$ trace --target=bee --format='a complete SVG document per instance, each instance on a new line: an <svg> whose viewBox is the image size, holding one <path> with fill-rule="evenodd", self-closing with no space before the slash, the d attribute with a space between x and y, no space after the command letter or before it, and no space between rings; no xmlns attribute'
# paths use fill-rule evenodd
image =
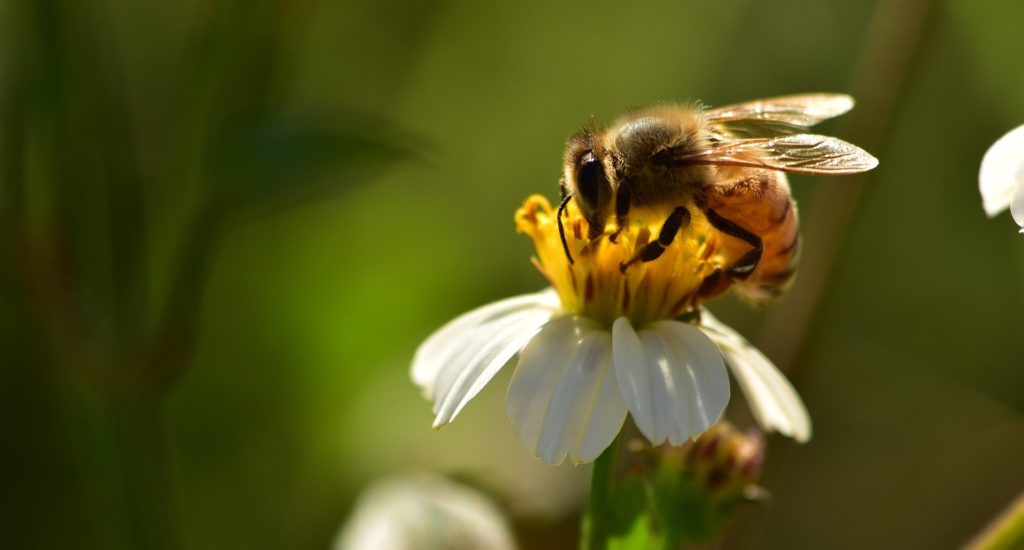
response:
<svg viewBox="0 0 1024 550"><path fill-rule="evenodd" d="M562 199L558 212L559 227L568 260L573 261L565 240L562 218L568 201L573 200L587 222L589 239L609 238L613 243L634 214L665 216L659 232L619 268L624 272L634 263L656 261L690 223L693 209L700 210L717 233L728 258L738 259L706 278L697 294L706 299L732 287L754 303L765 303L783 294L792 281L799 260L800 240L797 215L786 174L851 174L873 169L879 161L863 150L837 138L807 133L811 126L849 111L855 103L851 97L839 94L803 94L751 101L708 110L698 105L666 105L630 111L604 131L589 125L568 140L563 162ZM605 231L614 216L616 230Z"/></svg>

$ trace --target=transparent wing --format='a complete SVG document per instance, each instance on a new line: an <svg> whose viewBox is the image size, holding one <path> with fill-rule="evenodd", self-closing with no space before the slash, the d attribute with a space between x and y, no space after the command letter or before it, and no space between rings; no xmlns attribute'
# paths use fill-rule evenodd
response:
<svg viewBox="0 0 1024 550"><path fill-rule="evenodd" d="M848 174L866 171L878 166L877 159L857 146L833 137L809 134L801 134L772 138L736 139L721 141L707 148L679 153L671 157L671 163L679 165L709 164L761 168L801 174Z"/></svg>
<svg viewBox="0 0 1024 550"><path fill-rule="evenodd" d="M756 100L708 110L704 113L707 121L728 135L752 138L802 133L812 126L826 120L843 114L854 107L854 99L846 94L803 94Z"/></svg>

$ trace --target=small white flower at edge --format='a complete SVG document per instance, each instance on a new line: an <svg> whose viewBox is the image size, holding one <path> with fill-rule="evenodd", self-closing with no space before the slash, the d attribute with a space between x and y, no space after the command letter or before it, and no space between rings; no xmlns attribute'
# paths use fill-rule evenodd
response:
<svg viewBox="0 0 1024 550"><path fill-rule="evenodd" d="M1024 234L1024 126L1020 126L1003 136L989 148L982 160L979 176L979 186L985 211L991 217L1009 208L1014 221L1022 228L1020 232Z"/></svg>
<svg viewBox="0 0 1024 550"><path fill-rule="evenodd" d="M619 433L628 411L650 443L679 445L701 434L719 419L729 399L728 363L760 426L806 442L811 436L811 423L806 410L796 391L776 367L744 338L702 309L700 326L674 320L658 320L635 328L625 316L617 319L610 330L594 321L562 309L557 293L551 290L497 301L460 316L431 335L419 348L412 364L412 378L434 402L435 428L450 423L471 399L518 353L519 359L507 393L507 414L522 444L549 464L559 464L567 457L575 463L594 461Z"/></svg>

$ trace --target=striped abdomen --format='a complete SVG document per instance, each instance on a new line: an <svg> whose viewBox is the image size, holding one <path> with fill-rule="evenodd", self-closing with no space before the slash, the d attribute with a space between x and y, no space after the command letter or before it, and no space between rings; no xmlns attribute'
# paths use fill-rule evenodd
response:
<svg viewBox="0 0 1024 550"><path fill-rule="evenodd" d="M757 304L766 303L784 294L793 281L799 259L800 239L796 207L791 197L788 182L784 173L773 171L760 171L751 173L746 169L746 175L740 175L726 183L717 183L704 189L703 200L706 207L762 239L763 252L760 260L748 278L734 281L733 286L739 294ZM723 234L721 241L729 257L739 258L751 250L751 245L738 238Z"/></svg>

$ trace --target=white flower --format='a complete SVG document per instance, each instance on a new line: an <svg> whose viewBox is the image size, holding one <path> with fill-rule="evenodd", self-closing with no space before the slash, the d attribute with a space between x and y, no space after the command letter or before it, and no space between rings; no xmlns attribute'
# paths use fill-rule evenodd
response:
<svg viewBox="0 0 1024 550"><path fill-rule="evenodd" d="M412 377L434 401L435 428L451 422L463 408L518 352L519 360L507 393L508 416L523 445L550 464L560 463L567 457L577 463L595 460L617 435L629 411L639 429L653 444L681 444L701 434L719 418L730 398L723 354L761 426L806 442L811 432L807 411L792 386L767 358L734 331L703 310L701 327L679 321L659 320L636 329L626 317L617 318L610 331L595 321L562 310L553 289L491 303L453 320L432 335L420 347L413 362Z"/></svg>
<svg viewBox="0 0 1024 550"><path fill-rule="evenodd" d="M509 526L496 506L480 492L433 474L416 474L389 478L374 483L361 494L350 517L337 536L333 545L334 550L484 548L498 550L510 550L516 547Z"/></svg>
<svg viewBox="0 0 1024 550"><path fill-rule="evenodd" d="M1024 233L1024 126L1020 126L1003 136L989 148L982 160L979 176L979 186L985 211L991 217L1009 208L1016 223L1022 227L1021 233Z"/></svg>
<svg viewBox="0 0 1024 550"><path fill-rule="evenodd" d="M699 307L705 280L733 261L708 228L706 221L694 216L688 238L677 239L656 261L625 264L653 230L641 222L617 232L617 239L592 239L582 231L583 216L571 207L566 212L566 244L576 261L569 261L560 238L556 215L545 198L534 196L516 214L518 229L534 238L537 251L536 265L552 284L552 289L491 303L460 316L430 336L415 353L411 377L434 402L435 428L451 422L515 355L519 358L507 394L508 416L523 445L550 464L559 464L567 457L575 463L594 461L619 433L628 412L643 435L654 444L680 445L704 432L720 418L730 398L727 362L761 425L804 442L810 437L810 419L797 393L772 363L739 335ZM698 325L678 318L702 319Z"/></svg>

